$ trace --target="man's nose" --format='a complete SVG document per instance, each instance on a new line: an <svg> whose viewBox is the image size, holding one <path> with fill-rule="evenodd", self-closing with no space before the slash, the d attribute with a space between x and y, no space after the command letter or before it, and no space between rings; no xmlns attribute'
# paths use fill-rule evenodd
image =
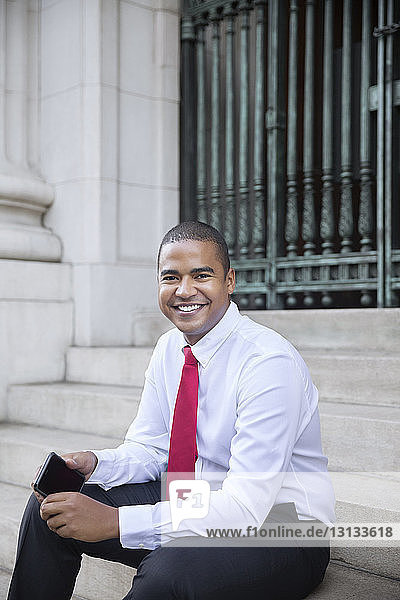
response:
<svg viewBox="0 0 400 600"><path fill-rule="evenodd" d="M183 277L179 283L175 293L177 296L184 297L190 297L196 294L196 290L192 277Z"/></svg>

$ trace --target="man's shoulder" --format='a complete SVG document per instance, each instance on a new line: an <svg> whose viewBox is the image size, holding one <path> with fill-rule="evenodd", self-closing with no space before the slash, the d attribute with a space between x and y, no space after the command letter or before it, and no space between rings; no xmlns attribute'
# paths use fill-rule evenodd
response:
<svg viewBox="0 0 400 600"><path fill-rule="evenodd" d="M241 315L241 318L235 331L237 343L241 343L245 345L251 346L261 354L267 353L286 352L290 354L295 349L291 342L278 332L271 328L255 321L250 317L246 315Z"/></svg>
<svg viewBox="0 0 400 600"><path fill-rule="evenodd" d="M169 350L173 347L180 348L182 343L182 334L176 327L172 327L172 328L164 333L158 338L154 351L157 353L163 353L168 350Z"/></svg>

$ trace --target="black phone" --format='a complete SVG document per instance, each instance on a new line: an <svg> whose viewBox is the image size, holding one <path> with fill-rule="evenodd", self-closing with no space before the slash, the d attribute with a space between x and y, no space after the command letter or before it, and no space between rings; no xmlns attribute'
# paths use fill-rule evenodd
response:
<svg viewBox="0 0 400 600"><path fill-rule="evenodd" d="M79 471L69 469L62 457L52 451L47 457L41 468L33 485L34 490L45 497L50 494L60 492L76 491L80 492L85 481L85 476Z"/></svg>

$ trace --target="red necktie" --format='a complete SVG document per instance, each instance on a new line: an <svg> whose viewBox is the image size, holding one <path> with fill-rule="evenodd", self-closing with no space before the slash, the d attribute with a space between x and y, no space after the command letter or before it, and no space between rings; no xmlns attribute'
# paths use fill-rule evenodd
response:
<svg viewBox="0 0 400 600"><path fill-rule="evenodd" d="M195 462L197 458L196 433L197 417L198 391L198 363L192 352L190 346L184 347L185 360L175 405L170 441L168 465L168 473L180 473L187 472L194 473Z"/></svg>

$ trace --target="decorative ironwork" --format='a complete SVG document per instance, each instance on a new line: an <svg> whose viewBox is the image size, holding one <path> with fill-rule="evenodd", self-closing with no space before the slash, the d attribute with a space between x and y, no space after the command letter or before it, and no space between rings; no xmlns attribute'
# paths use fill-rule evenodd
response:
<svg viewBox="0 0 400 600"><path fill-rule="evenodd" d="M305 71L304 94L304 122L303 153L304 183L303 221L302 234L304 242L304 251L305 257L315 253L315 235L316 231L315 222L314 191L314 143L313 139L314 129L314 22L315 0L307 0L306 3Z"/></svg>
<svg viewBox="0 0 400 600"><path fill-rule="evenodd" d="M220 14L215 10L211 13L210 18L212 25L212 67L211 90L211 187L210 194L211 198L210 217L210 224L219 230L222 222L221 218L220 169L219 151L220 129L220 78L219 74L220 62Z"/></svg>
<svg viewBox="0 0 400 600"><path fill-rule="evenodd" d="M265 10L266 0L256 0L256 41L255 74L255 100L254 123L254 216L252 238L254 257L265 256L265 229L264 225L265 221L264 200L265 195L264 188L264 123L265 87L264 83L265 79L265 63L264 59L265 41Z"/></svg>
<svg viewBox="0 0 400 600"><path fill-rule="evenodd" d="M287 256L292 258L297 256L299 231L298 214L297 179L297 90L298 86L297 69L298 47L298 13L299 9L297 0L291 0L290 5L289 30L289 67L288 90L288 114L287 137L287 203L286 216L285 237L287 244ZM293 297L291 297L289 304L293 305Z"/></svg>
<svg viewBox="0 0 400 600"><path fill-rule="evenodd" d="M207 23L205 20L200 20L197 26L197 38L196 42L197 50L197 214L200 221L205 222L208 220L206 179L206 128L205 124L206 120L205 112L206 100L205 96L206 92L205 83L205 27Z"/></svg>
<svg viewBox="0 0 400 600"><path fill-rule="evenodd" d="M363 0L361 70L360 101L360 115L361 119L360 126L360 196L358 229L360 237L360 247L361 251L372 251L373 239L372 177L370 149L370 119L368 101L368 91L370 86L371 56L371 39L370 35L371 23L371 0ZM361 296L360 301L362 306L371 306L373 302L373 297L367 290L363 290Z"/></svg>
<svg viewBox="0 0 400 600"><path fill-rule="evenodd" d="M320 233L322 240L322 253L327 254L332 253L334 249L333 241L334 233L333 194L334 189L333 162L333 25L333 0L325 0L324 23L324 52L323 75L323 145L322 168L322 201L321 214Z"/></svg>
<svg viewBox="0 0 400 600"><path fill-rule="evenodd" d="M375 27L373 31L373 34L376 38L387 35L390 35L397 32L398 31L400 31L400 23L391 23L393 24L381 27Z"/></svg>
<svg viewBox="0 0 400 600"><path fill-rule="evenodd" d="M224 9L226 45L226 67L225 114L225 226L224 230L230 256L234 256L235 250L236 229L235 196L234 161L235 160L234 145L234 65L235 29L234 25L236 13L229 2Z"/></svg>
<svg viewBox="0 0 400 600"><path fill-rule="evenodd" d="M184 199L194 187L196 216L223 229L237 276L236 299L242 308L396 306L400 297L400 189L392 180L399 157L396 141L400 135L398 113L392 108L400 106L400 81L394 56L400 52L400 39L394 19L400 12L399 0L377 0L377 23L373 1L316 0L201 0L185 3L182 24L183 111L192 106L196 138L192 140L195 170L192 189L187 182L191 168L184 165ZM184 115L185 153L190 156L189 134L191 119ZM192 86L187 84L185 78L192 77Z"/></svg>
<svg viewBox="0 0 400 600"><path fill-rule="evenodd" d="M333 0L325 0L324 13L324 39L323 62L323 123L322 176L322 200L320 230L322 254L331 254L334 250L334 215L333 204L334 200L333 196L334 192L333 157L333 29L334 25L333 18ZM321 302L324 307L329 307L334 303L329 291L325 290L322 295ZM329 280L329 267L323 267L321 271L321 276L325 282Z"/></svg>
<svg viewBox="0 0 400 600"><path fill-rule="evenodd" d="M239 4L240 20L240 90L239 143L239 177L240 195L239 218L239 229L238 234L239 240L240 254L242 258L246 258L249 250L249 244L250 236L248 216L249 216L249 190L248 171L249 129L249 10L250 8L248 0L242 0Z"/></svg>
<svg viewBox="0 0 400 600"><path fill-rule="evenodd" d="M352 4L351 0L343 0L343 27L342 34L343 38L342 57L342 89L341 108L342 112L341 125L341 198L339 224L339 233L341 237L341 251L345 253L352 250L353 219L352 198L352 189L353 185L352 180L351 155L352 148L351 143L351 69L352 46L351 39L352 33L351 24L351 18Z"/></svg>

